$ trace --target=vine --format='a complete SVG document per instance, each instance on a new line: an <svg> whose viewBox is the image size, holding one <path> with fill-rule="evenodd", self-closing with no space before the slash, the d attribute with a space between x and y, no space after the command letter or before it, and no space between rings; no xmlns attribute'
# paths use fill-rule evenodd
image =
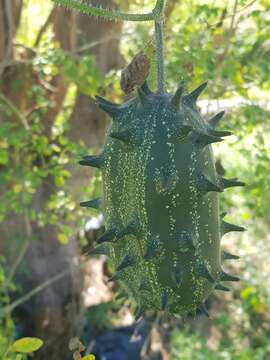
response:
<svg viewBox="0 0 270 360"><path fill-rule="evenodd" d="M163 46L163 27L164 9L166 4L166 0L157 0L155 6L151 12L140 14L135 13L135 14L124 13L120 11L112 9L104 8L100 6L96 6L89 4L84 3L80 1L74 0L52 0L55 4L64 6L69 9L78 11L86 14L90 16L94 16L103 18L107 20L114 21L133 21L137 22L146 21L154 21L155 25L156 43L156 51L157 73L157 82L158 86L157 93L162 95L165 91L164 61Z"/></svg>

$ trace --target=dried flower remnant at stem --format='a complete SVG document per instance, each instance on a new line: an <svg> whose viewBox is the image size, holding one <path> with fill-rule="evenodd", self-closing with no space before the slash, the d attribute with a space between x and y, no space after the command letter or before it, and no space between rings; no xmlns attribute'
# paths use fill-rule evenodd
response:
<svg viewBox="0 0 270 360"><path fill-rule="evenodd" d="M121 76L121 80L120 82L121 88L125 94L129 94L135 90L136 88L140 88L144 83L149 75L150 69L150 62L147 56L141 51L136 55L128 66L122 71Z"/></svg>

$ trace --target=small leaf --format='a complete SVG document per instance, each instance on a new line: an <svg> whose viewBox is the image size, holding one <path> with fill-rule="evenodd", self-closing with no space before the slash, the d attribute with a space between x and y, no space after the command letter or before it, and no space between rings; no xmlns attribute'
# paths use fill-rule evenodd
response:
<svg viewBox="0 0 270 360"><path fill-rule="evenodd" d="M17 194L22 192L23 188L21 184L15 184L13 187L14 194L15 192Z"/></svg>
<svg viewBox="0 0 270 360"><path fill-rule="evenodd" d="M1 165L5 165L7 164L9 160L9 156L8 151L0 149L0 163Z"/></svg>
<svg viewBox="0 0 270 360"><path fill-rule="evenodd" d="M94 355L91 354L89 355L84 356L81 360L95 360L96 359Z"/></svg>
<svg viewBox="0 0 270 360"><path fill-rule="evenodd" d="M26 338L22 338L14 342L10 349L10 351L14 352L25 353L30 353L36 351L43 345L43 341L41 339L37 338L25 337Z"/></svg>
<svg viewBox="0 0 270 360"><path fill-rule="evenodd" d="M57 236L58 241L62 244L65 245L68 243L69 239L69 237L64 233L59 233Z"/></svg>

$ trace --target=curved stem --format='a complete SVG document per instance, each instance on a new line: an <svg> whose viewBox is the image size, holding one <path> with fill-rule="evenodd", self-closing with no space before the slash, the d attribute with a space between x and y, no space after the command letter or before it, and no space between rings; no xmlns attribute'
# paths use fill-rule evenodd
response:
<svg viewBox="0 0 270 360"><path fill-rule="evenodd" d="M157 93L160 94L164 94L165 92L164 56L163 43L163 17L166 0L156 0L156 4L154 8L151 12L142 14L133 14L123 13L116 10L104 8L81 2L81 0L51 0L56 4L65 6L69 9L77 10L77 11L93 16L102 17L109 20L136 21L155 21L156 47L157 75L157 82L158 86Z"/></svg>
<svg viewBox="0 0 270 360"><path fill-rule="evenodd" d="M83 13L94 16L102 17L109 20L135 21L146 21L157 20L162 15L166 0L157 0L156 4L152 12L147 13L143 14L133 14L123 13L116 10L99 7L88 4L83 3L78 0L51 0L56 4L65 6L66 8L77 10Z"/></svg>
<svg viewBox="0 0 270 360"><path fill-rule="evenodd" d="M162 18L159 20L155 21L155 25L156 45L156 52L157 72L157 93L161 95L165 93L165 79L164 60L164 56L163 35L163 20Z"/></svg>
<svg viewBox="0 0 270 360"><path fill-rule="evenodd" d="M163 15L166 2L166 0L157 0L156 4L152 12L155 16L155 20L159 20L157 19L163 16Z"/></svg>

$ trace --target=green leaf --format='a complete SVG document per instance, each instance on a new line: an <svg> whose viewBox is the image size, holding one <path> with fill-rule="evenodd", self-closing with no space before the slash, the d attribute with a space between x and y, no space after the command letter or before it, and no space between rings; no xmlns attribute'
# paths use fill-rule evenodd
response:
<svg viewBox="0 0 270 360"><path fill-rule="evenodd" d="M57 237L59 242L64 245L66 245L68 243L69 239L69 238L66 234L62 233L59 233Z"/></svg>
<svg viewBox="0 0 270 360"><path fill-rule="evenodd" d="M84 356L81 360L95 360L96 359L94 355L91 354L89 355Z"/></svg>
<svg viewBox="0 0 270 360"><path fill-rule="evenodd" d="M0 153L0 164L2 165L6 165L8 163L9 159L8 151L6 150L2 150L1 148Z"/></svg>
<svg viewBox="0 0 270 360"><path fill-rule="evenodd" d="M37 338L29 337L24 337L26 338L22 338L14 342L10 349L10 351L14 352L25 353L30 353L36 351L43 345L43 341L41 339Z"/></svg>

